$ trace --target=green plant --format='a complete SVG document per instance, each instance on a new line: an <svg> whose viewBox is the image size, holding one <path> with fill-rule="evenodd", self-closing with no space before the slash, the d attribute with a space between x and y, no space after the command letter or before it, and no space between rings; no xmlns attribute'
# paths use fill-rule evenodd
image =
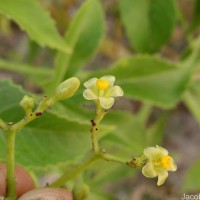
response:
<svg viewBox="0 0 200 200"><path fill-rule="evenodd" d="M68 26L66 22L67 30L63 37L57 31L54 20L39 2L34 0L20 0L16 1L8 0L0 0L0 13L12 20L27 33L27 47L28 51L26 60L22 60L17 56L0 59L0 69L13 71L26 76L26 82L41 88L46 96L25 90L6 80L0 81L0 122L1 128L0 133L0 159L4 162L7 153L8 175L8 199L15 199L14 172L14 147L16 151L15 156L16 162L35 171L53 167L61 170L61 162L67 172L51 186L60 187L84 170L95 160L108 160L135 167L143 167L147 162L147 158L140 155L146 147L162 144L164 126L167 118L165 114L182 100L199 123L200 118L199 111L199 82L198 78L199 68L199 37L194 37L194 33L199 25L199 0L193 1L194 12L191 24L187 23L181 14L177 1L169 0L154 0L150 1L142 0L125 0L117 2L118 7L113 12L117 12L120 21L124 26L130 45L125 56L118 58L109 68L94 70L95 69L85 70L84 66L95 56L105 34L105 14L100 0L85 0ZM95 99L96 107L96 118L93 117L91 105L83 99L83 90L82 83L94 77L103 77L110 74L115 77L118 85L123 89L124 97L122 101L126 102L126 99L142 101L142 105L136 114L112 108L104 119L105 111L113 105L113 97L108 101L102 101L102 97L108 98L107 95L91 97L84 93L86 99ZM100 166L93 164L93 168L71 182L85 182L91 186L91 195L87 198L100 200L113 198L100 193L99 188L109 180L114 181L134 173L133 169L109 162ZM176 62L165 58L158 51L167 44L178 20L180 22L185 32L188 45L182 50ZM46 46L46 51L54 66L49 67L49 60L43 61L44 68L33 63L35 57L40 56L41 49L39 45ZM161 109L159 117L147 127L148 121L155 106ZM92 127L92 140L94 155L91 151L90 138L88 131ZM199 161L196 168L187 174L187 180L192 180L194 170L198 169ZM186 184L186 188L192 188L197 186L192 184ZM122 96L122 91L118 87L117 96ZM16 148L14 140L17 131L20 131L16 138ZM137 163L130 159L131 155L136 159ZM76 168L78 163L84 163ZM18 106L19 101L23 110ZM99 130L98 141L96 135ZM91 124L88 119L93 119ZM108 87L105 83L102 87ZM104 170L98 170L104 166ZM132 50L137 51L135 55ZM79 89L79 79L81 84Z"/></svg>

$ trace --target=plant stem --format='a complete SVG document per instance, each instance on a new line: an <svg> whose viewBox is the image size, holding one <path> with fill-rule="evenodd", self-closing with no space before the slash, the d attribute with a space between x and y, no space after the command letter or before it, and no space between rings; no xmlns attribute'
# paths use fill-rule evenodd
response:
<svg viewBox="0 0 200 200"><path fill-rule="evenodd" d="M15 141L16 133L20 130L27 124L33 120L41 116L43 112L48 106L47 102L46 97L43 97L38 107L34 113L30 112L26 113L26 115L23 119L16 123L9 126L2 120L0 118L0 126L4 131L6 138L6 158L7 178L7 195L6 200L13 200L17 199L16 192L16 188L15 169Z"/></svg>
<svg viewBox="0 0 200 200"><path fill-rule="evenodd" d="M12 131L8 131L7 133L6 131L6 157L7 175L7 196L6 200L15 200L16 198L16 187L15 170L15 157L14 153L15 147L15 140L16 132Z"/></svg>
<svg viewBox="0 0 200 200"><path fill-rule="evenodd" d="M60 187L64 185L67 181L69 181L74 178L86 169L94 162L101 159L101 160L112 161L110 162L115 162L127 165L127 163L126 161L122 159L106 153L99 153L97 154L93 154L93 155L90 159L85 162L84 162L76 167L73 171L69 172L68 172L63 175L56 181L49 186L52 187Z"/></svg>
<svg viewBox="0 0 200 200"><path fill-rule="evenodd" d="M125 164L126 166L127 163L128 162L118 157L114 156L110 154L104 153L106 154L102 154L102 159L107 160L105 161L110 161L118 163Z"/></svg>
<svg viewBox="0 0 200 200"><path fill-rule="evenodd" d="M49 106L48 101L52 100L51 99L47 101L47 99L45 95L41 100L36 110L32 113L33 112L26 113L26 115L23 119L16 123L11 126L10 129L16 132L20 131L20 130L30 122L42 116L43 113L48 107Z"/></svg>
<svg viewBox="0 0 200 200"><path fill-rule="evenodd" d="M92 134L91 138L92 136L92 141L93 151L96 153L100 152L99 151L99 145L97 137L97 134L95 130L94 132L93 130Z"/></svg>
<svg viewBox="0 0 200 200"><path fill-rule="evenodd" d="M98 139L97 137L97 133L99 129L99 124L103 118L106 113L106 110L103 109L99 103L98 101L96 104L96 115L95 119L91 121L92 125L91 131L92 145L94 153L97 153L95 154L99 153L100 150L99 145Z"/></svg>
<svg viewBox="0 0 200 200"><path fill-rule="evenodd" d="M92 163L101 158L98 154L94 154L90 159L80 165L76 167L73 171L69 172L66 173L62 176L56 181L49 186L51 187L59 187L63 186L66 182L72 179L82 172L89 167Z"/></svg>
<svg viewBox="0 0 200 200"><path fill-rule="evenodd" d="M1 119L0 120L0 129L1 127L4 131L7 127L7 124Z"/></svg>

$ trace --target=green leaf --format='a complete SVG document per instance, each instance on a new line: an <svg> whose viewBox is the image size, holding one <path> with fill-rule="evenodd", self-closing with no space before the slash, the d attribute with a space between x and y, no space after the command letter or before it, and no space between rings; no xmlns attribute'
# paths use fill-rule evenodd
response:
<svg viewBox="0 0 200 200"><path fill-rule="evenodd" d="M66 163L72 160L76 160L84 155L88 150L90 145L89 141L89 137L86 137L87 128L83 125L78 124L74 122L69 122L61 118L53 116L45 117L45 120L49 122L39 123L49 127L49 129L43 129L43 127L27 127L22 130L17 136L16 141L16 162L24 166L34 167L41 168L49 166L53 166L57 165L61 163ZM5 158L4 151L3 147L5 147L3 135L1 135L0 138L1 151L0 153L2 158ZM60 128L55 129L54 121ZM53 124L52 121L48 121L49 119L53 120ZM78 145L74 148L74 144Z"/></svg>
<svg viewBox="0 0 200 200"><path fill-rule="evenodd" d="M130 159L130 156L134 153L135 155L140 154L147 145L151 143L152 145L152 137L155 136L162 135L162 127L160 123L156 126L156 125L152 127L148 133L145 126L148 118L151 113L151 105L144 105L137 114L136 116L126 112L116 111L110 110L103 120L100 127L99 136L101 139L101 145L109 151L113 151L119 155L124 157ZM61 115L74 120L81 121L86 123L90 119L94 119L94 111L90 111L90 112L80 105L79 100L79 95L76 95L76 97L66 102L61 105L55 106L55 108ZM75 105L71 105L73 101L75 101ZM159 144L158 142L155 144Z"/></svg>
<svg viewBox="0 0 200 200"><path fill-rule="evenodd" d="M99 192L95 191L94 192L92 191L87 200L95 200L93 199L98 200L116 200L116 198L112 196L102 192L103 191Z"/></svg>
<svg viewBox="0 0 200 200"><path fill-rule="evenodd" d="M122 0L124 1L119 1L119 5L122 19L129 39L133 48L140 52L154 52L158 50L169 38L171 34L176 20L175 11L174 0L143 0Z"/></svg>
<svg viewBox="0 0 200 200"><path fill-rule="evenodd" d="M197 83L193 83L187 92L184 94L183 99L184 102L187 107L199 123L200 123L200 87L199 83L195 82Z"/></svg>
<svg viewBox="0 0 200 200"><path fill-rule="evenodd" d="M133 155L136 156L142 153L144 149L148 146L160 145L162 141L163 131L165 126L166 114L161 113L158 119L149 126L149 124L147 128L147 123L140 119L143 113L146 108L141 108L137 114L133 115L126 112L116 111L110 113L104 120L104 124L113 124L113 130L110 130L110 133L104 136L101 141L105 149L109 151L113 151L114 154L119 156L125 159L130 160ZM151 112L147 112L145 119L149 119ZM147 106L142 106L145 107Z"/></svg>
<svg viewBox="0 0 200 200"><path fill-rule="evenodd" d="M133 177L136 173L136 169L131 168L127 166L110 162L100 161L98 161L95 165L94 163L92 169L88 170L85 174L84 180L90 185L97 189L98 188L103 185L109 184L113 184L113 186L116 182L131 176Z"/></svg>
<svg viewBox="0 0 200 200"><path fill-rule="evenodd" d="M76 122L71 122L61 117L49 113L44 116L33 125L29 127L23 129L23 131L19 134L17 138L16 149L16 160L26 166L45 167L48 165L56 165L60 163L65 163L69 161L76 160L81 157L89 150L90 146L89 126L84 124L79 124ZM76 148L73 148L75 144Z"/></svg>
<svg viewBox="0 0 200 200"><path fill-rule="evenodd" d="M200 51L191 51L191 49L187 49L189 50L189 54L187 55L186 56L179 65L185 66L190 68L192 72L192 74L189 87L187 91L184 94L182 98L185 104L191 113L195 117L199 124L200 122L200 87L199 82L200 64ZM192 46L196 48L199 48L198 45L200 41L200 38L196 38L192 43L193 44Z"/></svg>
<svg viewBox="0 0 200 200"><path fill-rule="evenodd" d="M103 139L102 137L102 143L105 149L112 152L112 150L114 154L119 156L123 156L124 158L129 160L133 155L137 155L142 153L144 148L147 146L147 142L146 129L145 125L139 120L141 119L136 117L138 116L134 116L131 114L126 112L116 111L112 111L114 112L109 112L109 116L108 116L104 119L104 123L107 124L113 124L114 128Z"/></svg>
<svg viewBox="0 0 200 200"><path fill-rule="evenodd" d="M89 125L84 123L79 122L70 120L62 116L60 116L50 111L46 111L42 117L32 122L27 126L17 135L16 142L16 161L22 165L28 166L39 167L45 167L48 165L56 165L60 163L64 163L71 160L75 160L81 157L89 150L90 146L90 140ZM24 114L18 103L26 92L7 81L0 81L0 117L7 122L15 122L22 118ZM0 133L0 156L1 160L5 159L5 142L4 135ZM73 146L76 145L76 148Z"/></svg>
<svg viewBox="0 0 200 200"><path fill-rule="evenodd" d="M71 24L66 34L65 39L66 42L70 47L73 51L73 53L67 56L63 53L59 53L56 60L56 68L54 80L54 85L56 85L63 80L65 76L69 77L79 70L79 68L83 66L94 53L96 50L101 40L104 33L104 20L103 11L101 6L98 0L86 0L81 7Z"/></svg>
<svg viewBox="0 0 200 200"><path fill-rule="evenodd" d="M148 130L146 127L146 123L151 113L152 107L149 105L143 105L139 112L138 112L136 116L126 112L116 111L110 110L101 123L99 135L101 142L102 146L109 151L113 151L119 155L124 157L130 159L130 155L134 154L136 155L141 153L146 146L151 145L155 143L159 145L161 141L162 131L164 125L164 121L163 116L159 118L158 122L154 123ZM60 116L64 116L71 119L84 122L88 122L88 119L94 119L94 111L90 111L90 112L80 105L79 100L79 95L76 95L76 97L66 102L61 105L54 106L56 110L60 113ZM75 101L75 105L71 105L73 101ZM153 139L154 135L157 139Z"/></svg>
<svg viewBox="0 0 200 200"><path fill-rule="evenodd" d="M116 78L116 84L121 86L123 88L125 96L135 99L138 99L144 101L149 101L156 105L167 107L172 106L179 101L183 93L186 89L190 76L190 70L186 67L178 67L174 64L167 61L163 59L149 56L141 56L130 57L120 60L116 63L106 70L99 71L95 72L91 72L90 77L100 77L106 74L114 75Z"/></svg>
<svg viewBox="0 0 200 200"><path fill-rule="evenodd" d="M40 67L33 66L25 64L12 62L13 61L8 61L1 59L0 60L0 69L2 69L7 70L13 72L17 72L26 76L31 80L35 81L36 83L42 85L42 81L43 82L53 75L53 70L49 69L50 68L40 66Z"/></svg>
<svg viewBox="0 0 200 200"><path fill-rule="evenodd" d="M66 163L70 161L79 161L78 159L91 149L90 128L90 117L87 122L85 117L84 120L77 117L71 117L71 113L73 116L73 110L70 110L70 113L59 112L56 108L59 108L59 102L58 107L50 109L43 113L42 117L33 121L24 128L17 134L16 141L16 161L22 165L35 167L39 168L43 168L49 165L54 166L60 163ZM0 118L7 122L16 122L22 119L24 115L22 108L20 108L19 103L22 98L26 93L25 91L8 81L0 81ZM0 160L5 160L5 140L4 135L0 131ZM102 135L113 129L113 127L109 125L101 125L100 127ZM73 106L74 108L77 102L75 101ZM64 109L64 105L60 107Z"/></svg>
<svg viewBox="0 0 200 200"><path fill-rule="evenodd" d="M159 117L156 122L153 123L147 130L147 137L148 145L150 146L154 146L162 143L164 134L164 130L166 123L167 116L168 116L166 112L165 112L161 114L160 113Z"/></svg>
<svg viewBox="0 0 200 200"><path fill-rule="evenodd" d="M42 7L37 0L16 0L18 1L12 0L1 0L0 3L0 13L7 16L16 22L22 29L26 31L30 38L35 41L42 46L47 46L51 48L61 50L65 52L70 52L70 50L67 46L62 37L61 37L56 29L55 24L53 20L50 16L48 12L44 9Z"/></svg>
<svg viewBox="0 0 200 200"><path fill-rule="evenodd" d="M20 108L19 103L24 95L25 94L22 90L22 88L18 87L7 80L1 80L0 83L0 118L7 122L16 122L22 118L23 118L23 110Z"/></svg>
<svg viewBox="0 0 200 200"><path fill-rule="evenodd" d="M191 25L191 29L193 30L199 27L200 23L200 1L198 0L194 0L193 11L194 9L193 14L193 16Z"/></svg>
<svg viewBox="0 0 200 200"><path fill-rule="evenodd" d="M180 61L179 66L186 66L190 67L193 71L197 73L198 72L199 74L200 68L200 51L196 49L200 48L199 47L200 41L200 37L198 37L193 40L192 39L191 46L186 49L182 58L181 63Z"/></svg>
<svg viewBox="0 0 200 200"><path fill-rule="evenodd" d="M200 165L200 161L197 161L194 165L193 164L186 173L184 179L182 187L182 189L184 192L199 191L200 187L200 170L199 172Z"/></svg>

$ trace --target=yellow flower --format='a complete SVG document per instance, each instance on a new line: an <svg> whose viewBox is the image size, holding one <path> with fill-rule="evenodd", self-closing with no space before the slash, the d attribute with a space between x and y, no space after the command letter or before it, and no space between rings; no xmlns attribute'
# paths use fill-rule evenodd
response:
<svg viewBox="0 0 200 200"><path fill-rule="evenodd" d="M104 108L107 109L109 109L114 103L114 97L123 96L123 90L118 86L113 86L115 81L115 77L110 75L106 75L108 76L104 76L99 79L95 78L93 78L84 83L84 85L86 88L83 93L84 98L88 100L99 100L100 105Z"/></svg>
<svg viewBox="0 0 200 200"><path fill-rule="evenodd" d="M157 176L158 176L158 180L157 185L159 186L163 184L167 178L168 176L168 171L176 171L177 169L177 167L173 159L173 158L168 155L168 151L162 147L156 145L156 147L149 147L145 149L144 150L144 154L147 158L147 162L145 166L143 167L142 171L143 175L149 178L153 178Z"/></svg>

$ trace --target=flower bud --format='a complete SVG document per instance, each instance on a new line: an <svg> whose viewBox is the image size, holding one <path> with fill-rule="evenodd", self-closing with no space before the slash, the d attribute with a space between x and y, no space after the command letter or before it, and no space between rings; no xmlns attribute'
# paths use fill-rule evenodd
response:
<svg viewBox="0 0 200 200"><path fill-rule="evenodd" d="M89 186L82 182L81 183L77 183L74 187L72 192L73 194L73 199L76 200L86 200L89 195L90 191L90 190Z"/></svg>
<svg viewBox="0 0 200 200"><path fill-rule="evenodd" d="M58 86L56 89L55 95L55 99L53 100L57 101L67 99L74 95L75 91L76 92L80 85L80 82L78 78L74 77L70 78L66 80L59 85Z"/></svg>
<svg viewBox="0 0 200 200"><path fill-rule="evenodd" d="M19 103L22 108L27 112L31 112L34 106L34 99L32 97L25 95L21 101L19 102L21 103Z"/></svg>

